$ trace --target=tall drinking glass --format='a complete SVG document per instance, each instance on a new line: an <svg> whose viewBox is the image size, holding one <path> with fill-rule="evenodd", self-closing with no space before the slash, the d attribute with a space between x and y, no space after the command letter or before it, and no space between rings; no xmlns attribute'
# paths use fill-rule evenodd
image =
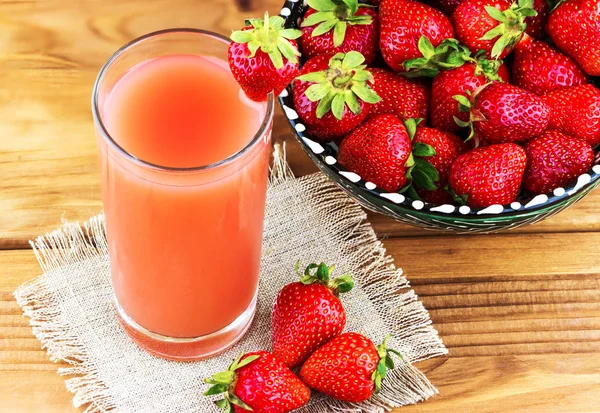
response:
<svg viewBox="0 0 600 413"><path fill-rule="evenodd" d="M92 107L96 130L105 217L116 309L124 329L138 345L156 355L175 360L190 360L210 357L233 345L247 331L254 315L258 282L274 101L271 95L265 103L250 102L236 83L227 66L228 40L218 34L192 29L174 29L149 34L131 42L116 52L101 69L93 90Z"/></svg>

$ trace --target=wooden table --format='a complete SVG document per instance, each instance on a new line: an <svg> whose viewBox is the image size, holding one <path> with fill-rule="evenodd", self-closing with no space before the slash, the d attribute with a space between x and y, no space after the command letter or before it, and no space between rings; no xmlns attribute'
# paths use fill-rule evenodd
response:
<svg viewBox="0 0 600 413"><path fill-rule="evenodd" d="M82 221L101 211L95 144L90 105L91 86L100 67L117 47L143 33L170 27L202 27L225 33L239 26L245 17L261 15L266 8L275 14L282 0L254 0L254 10L241 13L232 0L96 0L0 0L0 412L72 412L71 396L33 334L11 294L17 286L41 272L26 241L60 225L61 220ZM490 411L575 412L600 411L600 190L570 209L544 222L503 235L475 236L441 235L402 225L378 215L370 215L370 221L420 296L450 351L450 356L419 364L442 394L425 403L401 409L406 412L486 412ZM294 141L279 111L273 133L278 141L288 141L289 162L296 174L308 174L317 169Z"/></svg>

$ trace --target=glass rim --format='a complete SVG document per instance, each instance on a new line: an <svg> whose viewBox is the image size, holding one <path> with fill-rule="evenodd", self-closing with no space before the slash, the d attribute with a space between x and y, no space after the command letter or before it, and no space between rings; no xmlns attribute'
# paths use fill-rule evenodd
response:
<svg viewBox="0 0 600 413"><path fill-rule="evenodd" d="M239 150L228 157L212 163L193 167L174 167L161 165L146 161L135 156L121 146L115 141L106 128L101 116L98 102L100 86L108 70L117 58L139 43L151 38L166 34L179 33L197 34L206 36L229 45L230 41L227 37L220 34L206 30L190 28L171 28L148 33L132 40L121 47L104 63L98 74L93 87L92 98L92 111L95 125L105 141L128 159L143 166L170 172L183 172L207 170L228 164L239 158L251 150L262 138L267 132L274 114L274 96L273 91L269 93L267 99L267 108L262 122L258 130L247 144Z"/></svg>

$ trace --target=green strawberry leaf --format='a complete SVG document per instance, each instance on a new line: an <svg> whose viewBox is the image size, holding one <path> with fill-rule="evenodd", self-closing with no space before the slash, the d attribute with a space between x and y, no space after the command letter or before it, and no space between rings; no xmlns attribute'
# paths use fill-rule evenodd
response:
<svg viewBox="0 0 600 413"><path fill-rule="evenodd" d="M350 275L347 274L336 278L332 281L330 288L335 291L339 293L344 293L348 292L352 290L354 286L354 281Z"/></svg>
<svg viewBox="0 0 600 413"><path fill-rule="evenodd" d="M308 0L307 3L310 7L316 10L321 11L331 11L336 10L337 6L333 1L329 0Z"/></svg>
<svg viewBox="0 0 600 413"><path fill-rule="evenodd" d="M459 111L462 112L469 112L471 107L471 105L470 100L466 97L462 95L456 95L452 96L454 100L456 100L459 104Z"/></svg>
<svg viewBox="0 0 600 413"><path fill-rule="evenodd" d="M233 394L229 394L229 399L231 403L240 407L243 409L250 411L253 411L253 409L244 402L238 397Z"/></svg>
<svg viewBox="0 0 600 413"><path fill-rule="evenodd" d="M300 26L303 27L307 27L315 25L322 22L336 18L334 13L329 11L320 11L312 14L303 20Z"/></svg>
<svg viewBox="0 0 600 413"><path fill-rule="evenodd" d="M216 406L222 409L226 408L229 404L228 400L224 399L219 399L221 400L217 400L214 402Z"/></svg>
<svg viewBox="0 0 600 413"><path fill-rule="evenodd" d="M463 121L457 117L455 116L453 116L453 118L456 124L461 127L464 128L468 127L470 126L470 122L467 122Z"/></svg>
<svg viewBox="0 0 600 413"><path fill-rule="evenodd" d="M364 56L359 52L353 51L349 51L351 52L346 53L342 61L342 68L348 70L358 68L365 60Z"/></svg>
<svg viewBox="0 0 600 413"><path fill-rule="evenodd" d="M224 384L214 384L203 394L206 396L214 395L223 393L227 391L229 386Z"/></svg>
<svg viewBox="0 0 600 413"><path fill-rule="evenodd" d="M315 102L319 101L329 94L332 90L331 84L327 83L313 83L304 93L311 102Z"/></svg>
<svg viewBox="0 0 600 413"><path fill-rule="evenodd" d="M356 96L352 91L346 91L345 98L345 103L354 114L359 114L361 110L361 108Z"/></svg>
<svg viewBox="0 0 600 413"><path fill-rule="evenodd" d="M485 6L486 11L492 18L501 22L505 22L507 21L507 17L498 9L492 6Z"/></svg>
<svg viewBox="0 0 600 413"><path fill-rule="evenodd" d="M414 156L424 157L428 157L435 156L436 152L433 146L420 142L416 142L414 143L413 144L413 151L412 151Z"/></svg>
<svg viewBox="0 0 600 413"><path fill-rule="evenodd" d="M315 28L311 34L312 37L316 37L323 34L328 32L333 28L334 28L337 22L337 18L336 20L328 20L321 23Z"/></svg>
<svg viewBox="0 0 600 413"><path fill-rule="evenodd" d="M423 35L419 38L418 43L418 48L419 50L422 54L424 58L428 59L432 58L435 54L436 50L431 42L426 36Z"/></svg>
<svg viewBox="0 0 600 413"><path fill-rule="evenodd" d="M334 45L335 47L339 47L343 43L345 36L347 27L347 23L345 21L341 21L337 23L336 23L334 27L334 32L333 37Z"/></svg>
<svg viewBox="0 0 600 413"><path fill-rule="evenodd" d="M331 109L332 113L337 120L341 120L342 119L345 106L345 96L342 94L336 94L333 100L331 105Z"/></svg>
<svg viewBox="0 0 600 413"><path fill-rule="evenodd" d="M332 110L332 102L336 95L334 91L332 91L320 101L317 107L316 111L316 115L318 119L320 119L327 113Z"/></svg>
<svg viewBox="0 0 600 413"><path fill-rule="evenodd" d="M355 93L359 98L365 102L373 104L378 103L381 99L373 89L363 84L357 83L352 86L351 91Z"/></svg>
<svg viewBox="0 0 600 413"><path fill-rule="evenodd" d="M249 356L238 362L236 364L235 370L239 369L251 363L256 360L261 356L259 355L251 355L253 356Z"/></svg>

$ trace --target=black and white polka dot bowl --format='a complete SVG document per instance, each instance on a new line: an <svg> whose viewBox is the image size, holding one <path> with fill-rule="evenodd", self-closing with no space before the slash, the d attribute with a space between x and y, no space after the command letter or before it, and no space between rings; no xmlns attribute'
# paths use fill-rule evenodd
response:
<svg viewBox="0 0 600 413"><path fill-rule="evenodd" d="M383 191L374 184L364 180L358 174L345 170L337 161L337 145L333 142L321 143L310 135L295 111L290 87L279 96L279 102L296 138L310 158L315 162L319 169L367 209L383 214L401 222L431 230L464 233L489 233L512 229L525 225L532 224L559 213L581 199L600 184L600 154L597 150L595 162L592 168L564 187L557 188L551 193L529 197L523 197L508 205L493 205L486 208L471 208L467 206L441 205L429 204L419 200L411 200L402 194ZM280 14L286 19L286 27L297 27L305 8L302 0L286 0ZM600 78L595 78L594 83L600 88Z"/></svg>

